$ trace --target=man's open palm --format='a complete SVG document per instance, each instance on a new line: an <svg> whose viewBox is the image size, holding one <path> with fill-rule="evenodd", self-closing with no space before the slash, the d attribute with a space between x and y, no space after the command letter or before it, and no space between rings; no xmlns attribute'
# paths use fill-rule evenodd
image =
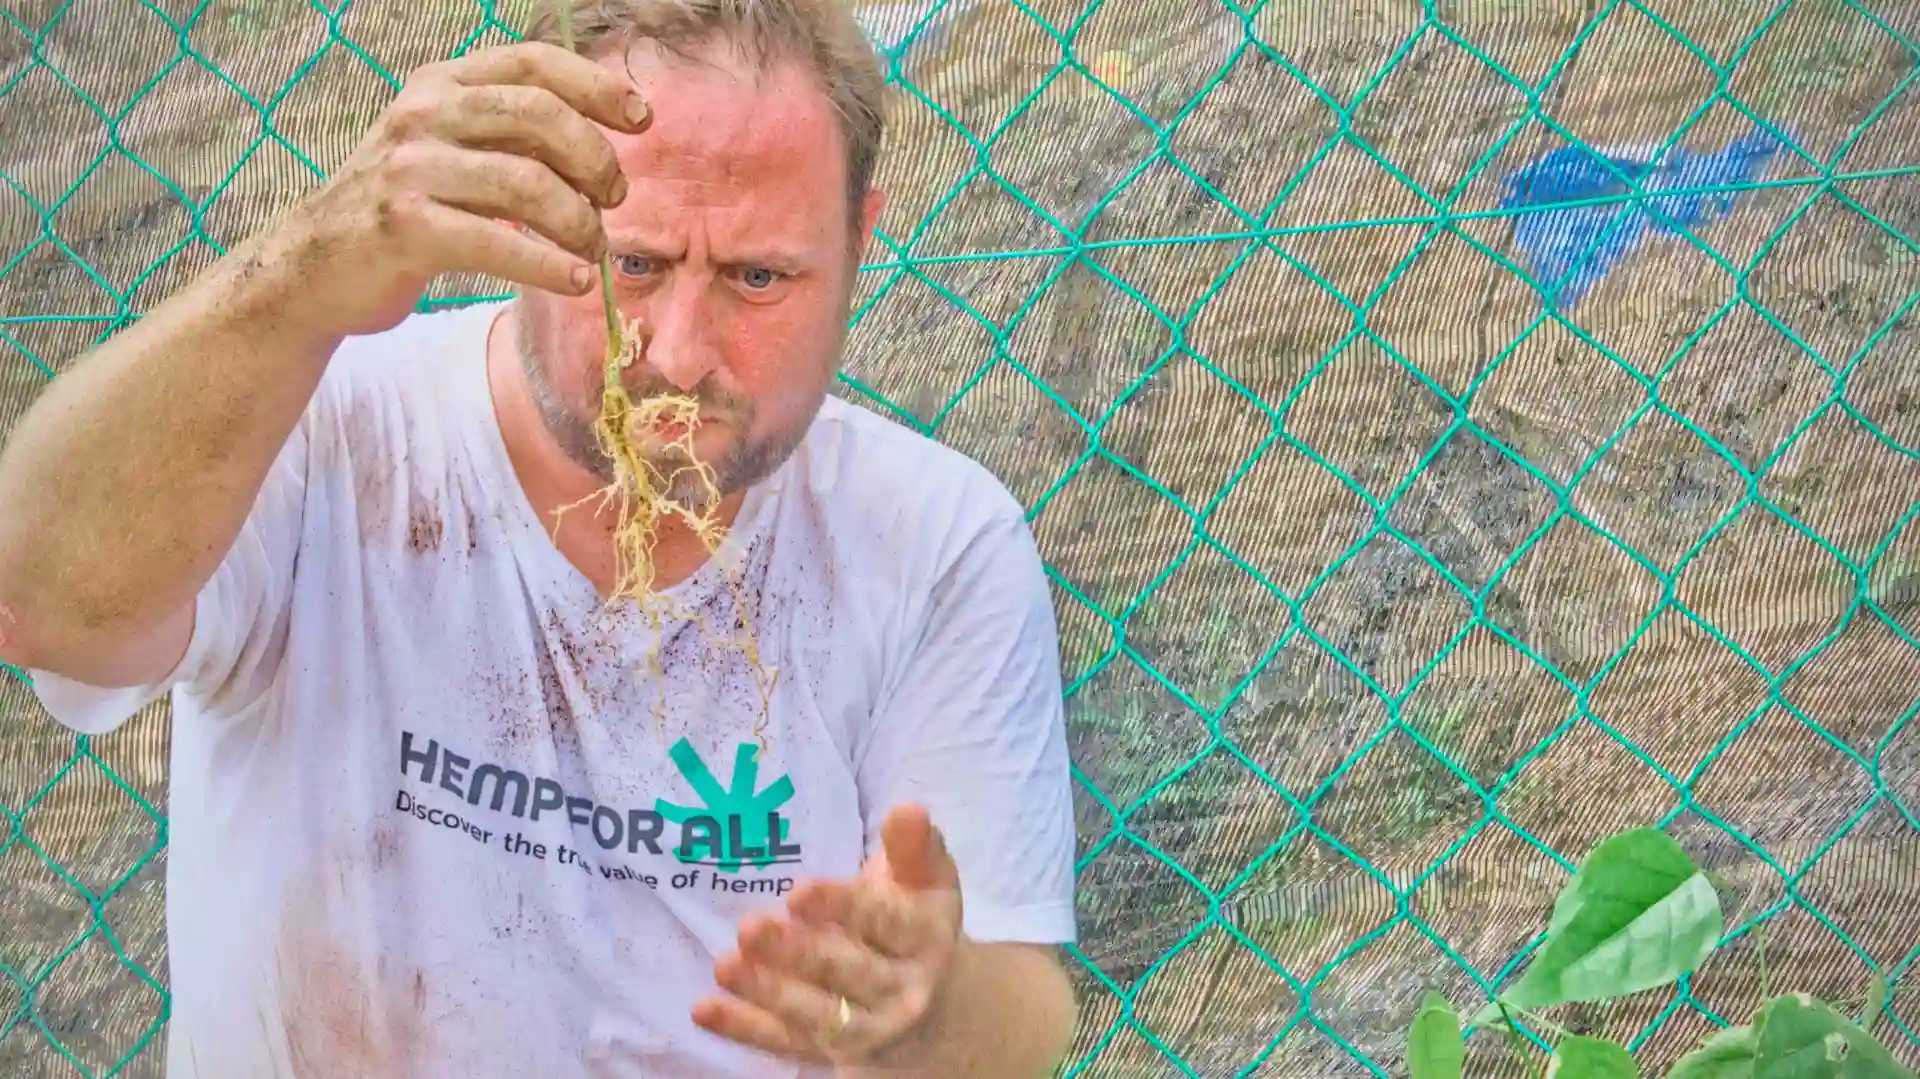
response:
<svg viewBox="0 0 1920 1079"><path fill-rule="evenodd" d="M903 1063L913 1060L914 1035L925 1028L938 1007L961 941L962 903L957 867L923 808L905 805L891 812L882 826L883 847L853 880L806 882L789 897L785 913L750 916L742 921L737 951L722 957L715 967L716 980L731 995L700 1001L693 1011L694 1022L727 1038L791 1058L842 1063Z"/></svg>

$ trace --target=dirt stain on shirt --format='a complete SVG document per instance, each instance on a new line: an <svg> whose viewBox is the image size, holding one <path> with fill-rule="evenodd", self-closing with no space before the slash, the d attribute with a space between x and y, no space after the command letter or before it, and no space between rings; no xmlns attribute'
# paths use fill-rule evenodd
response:
<svg viewBox="0 0 1920 1079"><path fill-rule="evenodd" d="M425 554L439 549L444 533L444 524L438 509L430 505L415 505L410 515L408 535L408 548L416 554Z"/></svg>
<svg viewBox="0 0 1920 1079"><path fill-rule="evenodd" d="M280 917L273 956L283 1031L294 1076L301 1079L343 1076L407 1076L436 1059L428 1013L435 995L428 971L392 958L376 944L356 950L336 935L335 926L373 924L367 878L388 871L399 848L394 828L375 824L366 832L324 850L301 877L289 882Z"/></svg>

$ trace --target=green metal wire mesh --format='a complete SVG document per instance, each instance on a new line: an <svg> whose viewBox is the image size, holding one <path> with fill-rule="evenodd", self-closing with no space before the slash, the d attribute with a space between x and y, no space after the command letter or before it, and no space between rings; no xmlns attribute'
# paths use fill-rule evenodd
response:
<svg viewBox="0 0 1920 1079"><path fill-rule="evenodd" d="M1893 986L1876 1031L1908 1061L1920 1050L1913 968L1920 946L1920 400L1911 312L1920 297L1919 6L1860 0L1302 3L1297 0L876 0L856 7L889 57L891 205L864 271L841 393L981 457L1027 504L1059 601L1079 815L1081 1021L1069 1074L1400 1074L1400 1036L1424 987L1473 1002L1514 974L1538 939L1551 895L1587 846L1614 827L1665 825L1712 870L1732 917L1725 948L1677 990L1563 1020L1626 1039L1651 1070L1752 1006L1761 980L1843 998L1884 973ZM20 362L0 371L0 416L10 421L48 378L328 174L411 65L514 38L524 3L69 0L0 13L1 339ZM17 692L0 735L7 940L0 944L0 1067L90 1075L155 1072L169 1005L149 892L167 840L158 779L164 720L46 754L45 722ZM441 282L423 310L506 295L478 279ZM1475 1074L1509 1074L1510 1063L1474 1055Z"/></svg>

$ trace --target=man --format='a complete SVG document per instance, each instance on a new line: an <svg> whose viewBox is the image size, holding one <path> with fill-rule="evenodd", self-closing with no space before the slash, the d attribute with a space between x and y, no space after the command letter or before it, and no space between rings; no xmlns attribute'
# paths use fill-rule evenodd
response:
<svg viewBox="0 0 1920 1079"><path fill-rule="evenodd" d="M821 1074L1037 1075L1062 1056L1072 999L1055 946L1072 939L1071 825L1052 610L1020 508L986 472L949 450L824 394L839 360L856 267L882 203L870 186L882 81L871 48L831 0L579 0L577 55L543 40L483 51L417 72L326 187L62 376L23 418L0 462L0 656L28 669L48 710L78 731L107 731L163 692L175 701L170 816L171 1076L681 1076ZM683 435L713 471L722 499L702 504L698 484L671 492L730 526L717 553L670 517L654 543L652 589L680 613L656 622L643 605L612 602L614 516L590 497L613 475L593 440L606 340L595 262L607 252L616 303L646 346L625 377L633 397L680 391L700 400L698 421L639 447L664 464ZM487 270L523 286L512 304L409 317L410 306L436 273Z"/></svg>

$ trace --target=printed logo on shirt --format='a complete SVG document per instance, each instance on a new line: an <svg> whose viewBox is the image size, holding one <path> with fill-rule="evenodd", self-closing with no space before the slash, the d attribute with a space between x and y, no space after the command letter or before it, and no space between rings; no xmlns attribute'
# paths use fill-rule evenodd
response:
<svg viewBox="0 0 1920 1079"><path fill-rule="evenodd" d="M799 861L799 845L786 845L789 821L779 816L778 809L793 797L794 785L785 773L762 790L755 789L758 772L757 747L750 743L737 744L731 783L723 789L691 743L683 736L668 753L688 785L703 802L703 808L691 808L657 798L655 808L660 817L682 825L684 839L675 856L684 863L713 865L725 872L738 872L745 863L761 868L782 862L781 854L793 855L784 861ZM712 824L727 821L726 838L732 842L723 850ZM703 862L697 850L703 847L711 851L713 859Z"/></svg>
<svg viewBox="0 0 1920 1079"><path fill-rule="evenodd" d="M759 870L801 862L802 850L780 810L796 793L791 777L784 774L760 787L757 747L749 742L736 745L730 782L723 787L690 741L682 737L668 753L698 805L656 798L653 808L619 808L568 792L558 781L491 762L478 762L436 741L402 730L399 766L402 777L436 786L469 805L533 822L559 814L577 829L585 829L602 852L661 855L669 851L681 864L713 868L713 890L786 892L793 880L725 883L720 874L738 874L747 867ZM495 834L473 821L430 805L428 797L401 789L394 808L492 846ZM501 835L498 845L510 852L548 861L545 846L516 831ZM591 871L579 850L560 845L551 860ZM603 865L600 871L611 879L640 880L659 888L656 877ZM686 887L698 879L696 872L675 874L674 887Z"/></svg>

